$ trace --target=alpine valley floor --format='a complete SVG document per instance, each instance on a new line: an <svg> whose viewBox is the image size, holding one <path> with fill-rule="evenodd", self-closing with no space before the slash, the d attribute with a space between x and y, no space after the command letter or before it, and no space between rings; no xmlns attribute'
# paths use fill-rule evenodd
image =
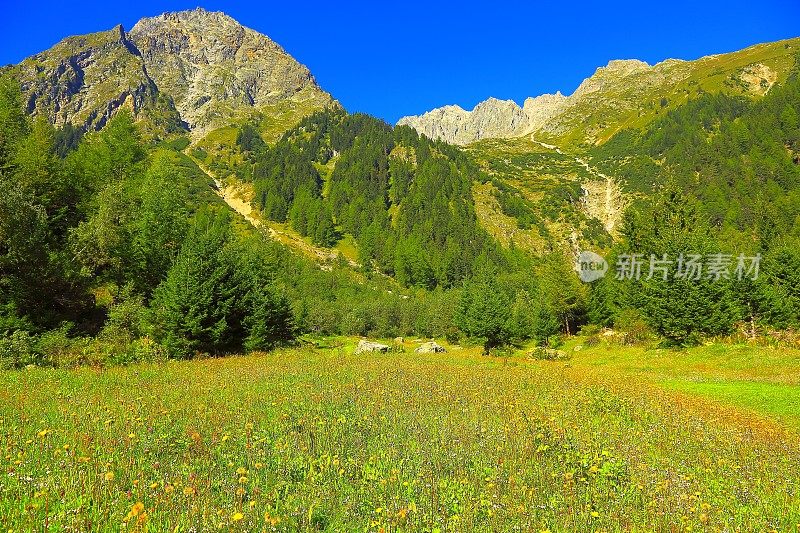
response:
<svg viewBox="0 0 800 533"><path fill-rule="evenodd" d="M793 531L800 529L800 350L727 344L708 345L678 352L649 347L624 347L602 340L575 337L563 346L570 359L556 362L531 359L519 352L503 357L481 357L479 348L449 346L446 354L418 355L407 342L404 353L353 356L354 338L336 338L311 346L240 357L70 370L35 368L0 373L0 526L7 530L260 531Z"/></svg>

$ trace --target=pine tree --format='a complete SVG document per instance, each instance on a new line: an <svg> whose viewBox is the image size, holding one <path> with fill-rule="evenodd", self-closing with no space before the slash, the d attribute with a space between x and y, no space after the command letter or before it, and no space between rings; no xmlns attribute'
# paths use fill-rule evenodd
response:
<svg viewBox="0 0 800 533"><path fill-rule="evenodd" d="M268 349L293 337L294 329L291 311L287 300L274 286L271 270L266 262L269 258L262 254L263 246L252 239L239 243L231 233L229 212L204 209L198 212L176 259L166 278L155 291L152 306L155 316L155 334L172 357L185 358L198 353L222 354L255 349Z"/></svg>
<svg viewBox="0 0 800 533"><path fill-rule="evenodd" d="M457 325L466 335L483 340L484 354L488 355L492 349L509 343L513 336L511 321L511 301L497 283L492 276L488 275L477 280L473 280L465 283L455 318Z"/></svg>
<svg viewBox="0 0 800 533"><path fill-rule="evenodd" d="M654 331L671 343L682 345L696 343L702 335L722 334L730 331L738 315L732 296L730 280L714 280L701 270L700 279L680 275L681 257L686 261L692 254L704 258L721 252L712 237L707 222L699 211L697 204L674 186L668 186L660 194L653 208L645 214L634 214L624 230L629 254L641 254L648 258L640 280L630 280L629 296L633 305L641 310L646 321ZM650 256L671 262L662 264L666 271L659 270L649 277Z"/></svg>
<svg viewBox="0 0 800 533"><path fill-rule="evenodd" d="M10 76L2 75L0 79L0 172L10 166L12 157L17 152L17 143L27 135L28 129L28 122L23 109L22 100L19 84Z"/></svg>
<svg viewBox="0 0 800 533"><path fill-rule="evenodd" d="M240 347L244 337L241 318L236 312L237 294L232 280L235 273L233 267L225 258L223 250L230 237L230 215L222 211L201 210L196 216L174 264L163 281L155 291L152 306L155 312L156 336L172 357L185 358L201 352L214 354L234 350Z"/></svg>

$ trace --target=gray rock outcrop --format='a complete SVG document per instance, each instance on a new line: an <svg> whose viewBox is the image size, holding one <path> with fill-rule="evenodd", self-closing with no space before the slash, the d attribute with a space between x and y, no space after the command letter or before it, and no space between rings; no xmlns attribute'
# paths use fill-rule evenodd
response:
<svg viewBox="0 0 800 533"><path fill-rule="evenodd" d="M362 339L358 343L353 355L357 355L365 353L388 353L391 348L387 345Z"/></svg>
<svg viewBox="0 0 800 533"><path fill-rule="evenodd" d="M218 117L235 115L238 110L273 104L292 97L304 90L322 100L330 100L317 85L308 68L298 62L268 37L242 25L224 13L196 9L141 19L130 31L130 38L140 52L148 72L160 90L170 96L181 116L192 129L204 129L217 125Z"/></svg>
<svg viewBox="0 0 800 533"><path fill-rule="evenodd" d="M511 100L502 100L490 98L480 103L470 112L456 105L445 106L431 111L420 116L408 116L400 119L397 125L407 125L431 138L444 140L452 144L465 145L485 138L512 138L526 134L558 113L566 99L563 95L558 93L526 99L523 108Z"/></svg>
<svg viewBox="0 0 800 533"><path fill-rule="evenodd" d="M414 350L415 353L425 354L430 353L442 353L447 352L445 348L434 341L424 343Z"/></svg>

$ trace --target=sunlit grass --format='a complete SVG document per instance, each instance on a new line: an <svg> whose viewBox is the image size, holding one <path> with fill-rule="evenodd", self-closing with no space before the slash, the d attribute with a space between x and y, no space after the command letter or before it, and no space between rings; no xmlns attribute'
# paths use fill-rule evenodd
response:
<svg viewBox="0 0 800 533"><path fill-rule="evenodd" d="M590 365L591 350L564 363L530 361L523 357L485 358L468 348L441 355L395 354L352 356L352 340L340 348L284 350L265 355L75 371L38 369L0 373L0 526L17 531L39 529L184 531L191 529L378 531L562 531L763 530L796 531L800 516L800 448L797 435L778 424L719 403L668 390L617 365Z"/></svg>

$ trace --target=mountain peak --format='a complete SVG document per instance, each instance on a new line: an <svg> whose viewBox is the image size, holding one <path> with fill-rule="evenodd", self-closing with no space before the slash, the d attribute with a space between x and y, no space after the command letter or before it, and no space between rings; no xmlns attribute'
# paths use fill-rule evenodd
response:
<svg viewBox="0 0 800 533"><path fill-rule="evenodd" d="M250 108L273 104L304 91L321 100L331 101L330 97L319 88L309 70L293 58L266 36L244 26L224 13L199 9L176 12L140 20L130 31L131 38L141 52L150 74L160 89L171 96L177 109L193 131L201 133L217 125L219 116L231 117Z"/></svg>
<svg viewBox="0 0 800 533"><path fill-rule="evenodd" d="M605 68L605 69L609 70L630 72L645 69L652 67L647 63L637 59L630 59L618 60L610 60Z"/></svg>
<svg viewBox="0 0 800 533"><path fill-rule="evenodd" d="M28 112L45 114L56 124L70 123L87 128L99 128L122 104L129 105L135 114L148 106L161 106L157 114L176 114L195 136L244 118L258 109L287 100L300 101L304 108L321 108L333 102L332 98L317 85L309 70L266 36L244 26L226 14L199 9L166 13L141 19L127 33L121 24L107 31L67 38L50 49L25 60L15 68L28 104Z"/></svg>
<svg viewBox="0 0 800 533"><path fill-rule="evenodd" d="M222 11L209 11L201 7L195 9L167 12L151 17L145 17L139 20L132 30L133 31L138 26L141 31L141 27L151 24L157 24L164 21L181 22L191 22L207 24L210 22L232 25L243 27L240 23Z"/></svg>

